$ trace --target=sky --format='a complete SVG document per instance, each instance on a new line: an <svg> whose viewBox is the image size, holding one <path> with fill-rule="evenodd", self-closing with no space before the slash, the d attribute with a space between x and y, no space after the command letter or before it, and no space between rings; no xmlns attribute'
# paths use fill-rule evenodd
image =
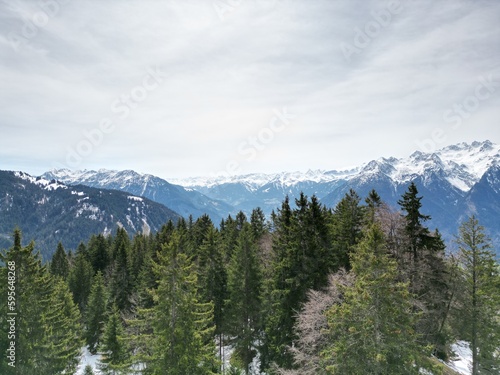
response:
<svg viewBox="0 0 500 375"><path fill-rule="evenodd" d="M53 168L84 169L130 169L167 178L295 171L343 169L382 157L407 157L416 150L431 152L451 144L487 140L500 144L500 2L496 0L378 0L174 0L152 1L0 0L0 170L21 170L36 176Z"/></svg>

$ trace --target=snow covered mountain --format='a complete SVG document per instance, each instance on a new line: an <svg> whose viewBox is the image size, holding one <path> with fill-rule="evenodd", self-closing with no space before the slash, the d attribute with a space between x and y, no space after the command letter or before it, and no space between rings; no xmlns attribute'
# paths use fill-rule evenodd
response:
<svg viewBox="0 0 500 375"><path fill-rule="evenodd" d="M181 216L162 205L145 198L114 190L97 189L81 185L77 186L70 186L57 181L31 176L22 172L0 171L0 248L10 248L14 228L18 227L22 230L24 241L34 240L44 259L49 259L56 248L60 240L67 249L75 249L81 241L87 241L93 234L114 232L118 227L124 227L130 235L139 231L145 233L157 231L170 220L176 221Z"/></svg>
<svg viewBox="0 0 500 375"><path fill-rule="evenodd" d="M60 181L69 185L84 185L97 188L112 189L123 191L150 199L154 201L162 204L187 218L190 214L195 218L207 213L216 224L229 213L234 211L234 208L222 201L212 199L192 189L186 189L180 186L174 185L158 177L147 174L141 174L131 170L117 171L103 169L96 171L90 170L76 171L72 171L65 169L59 169L44 173L41 178Z"/></svg>
<svg viewBox="0 0 500 375"><path fill-rule="evenodd" d="M363 199L371 189L375 189L386 203L398 209L397 201L406 190L411 181L415 182L423 199L423 213L433 216L429 226L440 230L446 240L450 241L457 232L459 224L469 215L473 213L477 216L496 246L500 255L500 230L498 223L500 216L500 146L489 141L461 143L443 148L433 153L416 152L405 158L383 157L353 168L337 171L310 170L306 172L285 172L273 174L252 174L236 176L204 177L165 180L155 176L129 171L81 171L57 170L45 173L42 177L49 180L57 180L70 185L82 184L93 187L122 190L135 195L142 196L163 204L186 217L191 215L195 218L207 212L216 224L223 218L240 210L248 214L256 207L261 207L267 215L279 207L286 195L293 199L303 192L309 196L316 195L327 207L334 207L352 187Z"/></svg>
<svg viewBox="0 0 500 375"><path fill-rule="evenodd" d="M293 191L294 186L306 184L317 185L330 184L342 181L358 180L363 178L368 179L374 175L383 174L395 183L400 184L409 182L418 176L428 175L434 171L442 171L444 179L461 191L467 191L471 189L491 166L496 165L500 162L500 146L488 141L483 142L463 143L446 147L433 153L425 153L417 151L407 158L398 159L393 157L374 160L355 168L338 171L334 170L330 171L310 170L304 173L300 172L284 172L276 174L252 174L236 176L199 177L183 179L170 179L171 182L185 187L207 191L219 186L238 184L253 193L271 184Z"/></svg>
<svg viewBox="0 0 500 375"><path fill-rule="evenodd" d="M296 197L302 192L309 196L315 194L327 207L334 207L350 188L356 190L361 197L366 196L371 189L375 189L387 203L397 208L397 201L406 190L409 183L414 181L423 197L423 211L433 217L431 226L438 227L446 239L450 240L457 231L458 225L468 214L475 213L494 241L500 247L500 230L497 225L500 218L500 146L489 141L482 142L461 143L443 148L433 153L415 152L406 158L382 158L368 162L358 167L339 171L328 171L286 172L275 174L252 174L239 176L201 177L172 181L187 188L196 190L214 199L222 200L248 213L255 207L260 206L266 214L278 207L285 196Z"/></svg>

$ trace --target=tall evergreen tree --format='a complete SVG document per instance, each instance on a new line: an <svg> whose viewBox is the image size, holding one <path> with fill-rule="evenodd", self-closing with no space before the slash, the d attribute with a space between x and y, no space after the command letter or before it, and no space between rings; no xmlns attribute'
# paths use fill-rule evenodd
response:
<svg viewBox="0 0 500 375"><path fill-rule="evenodd" d="M46 310L42 316L45 328L44 340L45 344L41 346L45 351L44 355L47 362L44 370L40 369L39 373L51 374L74 373L79 362L80 350L83 344L83 340L81 336L82 330L80 322L81 316L78 308L73 301L71 293L66 283L62 280L55 280L52 287L53 289Z"/></svg>
<svg viewBox="0 0 500 375"><path fill-rule="evenodd" d="M105 327L100 348L101 355L100 368L101 372L106 375L117 375L126 374L131 365L128 361L128 354L126 350L126 345L124 339L124 331L121 319L117 307L114 305Z"/></svg>
<svg viewBox="0 0 500 375"><path fill-rule="evenodd" d="M416 326L417 330L422 336L423 342L434 346L434 354L446 359L448 342L446 335L442 329L443 323L447 318L448 306L451 295L448 286L449 281L447 275L448 271L444 259L445 245L438 231L432 232L423 224L432 217L422 214L420 210L422 205L416 185L412 182L398 203L404 213L403 217L405 224L406 246L406 258L399 262L405 268L402 272L410 283L410 290L416 297L415 307L422 311L421 317Z"/></svg>
<svg viewBox="0 0 500 375"><path fill-rule="evenodd" d="M88 244L88 251L91 264L94 271L95 272L101 271L103 274L109 265L110 261L110 251L108 248L108 242L103 234L100 234L91 238Z"/></svg>
<svg viewBox="0 0 500 375"><path fill-rule="evenodd" d="M404 212L405 226L406 234L408 235L409 243L408 253L413 269L412 273L415 274L417 271L418 263L419 259L423 257L422 253L424 249L432 245L433 239L428 228L424 226L425 222L431 219L430 215L425 215L420 212L422 205L421 201L423 197L418 197L418 190L414 182L411 182L407 190L398 202L401 208Z"/></svg>
<svg viewBox="0 0 500 375"><path fill-rule="evenodd" d="M265 215L261 208L257 207L256 209L252 210L250 221L250 225L251 224L254 237L257 239L261 238L267 230L266 225L266 220Z"/></svg>
<svg viewBox="0 0 500 375"><path fill-rule="evenodd" d="M499 265L495 260L495 255L492 250L490 240L485 236L484 229L473 215L459 227L459 235L456 241L459 247L459 259L461 267L464 288L458 296L459 310L459 320L462 327L461 331L465 338L470 341L470 345L472 352L472 375L500 373L500 283L500 272Z"/></svg>
<svg viewBox="0 0 500 375"><path fill-rule="evenodd" d="M69 261L65 250L61 242L59 242L56 251L53 256L50 265L50 270L51 274L62 277L64 279L68 278L69 270Z"/></svg>
<svg viewBox="0 0 500 375"><path fill-rule="evenodd" d="M84 253L78 253L73 266L70 270L68 277L68 284L70 289L73 294L73 299L79 308L81 312L85 311L87 304L88 296L89 296L92 283L92 278L94 273L91 264L86 258Z"/></svg>
<svg viewBox="0 0 500 375"><path fill-rule="evenodd" d="M152 309L152 320L153 334L150 342L152 355L146 364L148 372L155 375L172 374L172 375L197 374L204 375L214 373L217 369L213 337L213 305L209 303L200 303L197 289L197 275L194 269L194 265L184 252L186 244L176 231L172 236L170 243L163 247L162 253L158 255L159 263L155 265L154 270L159 281L158 288L153 293L155 305Z"/></svg>
<svg viewBox="0 0 500 375"><path fill-rule="evenodd" d="M226 318L225 309L225 301L227 298L227 274L224 259L223 249L220 235L214 227L210 227L208 231L206 238L199 250L198 263L198 278L200 302L207 303L212 303L214 307L214 314L215 332L218 336L219 350L219 356L222 357L223 344L223 324Z"/></svg>
<svg viewBox="0 0 500 375"><path fill-rule="evenodd" d="M284 201L280 210L272 216L274 229L273 250L273 256L269 279L266 284L265 303L265 332L262 350L262 364L264 369L268 369L274 362L285 368L292 366L293 359L288 348L296 338L293 328L296 320L296 312L300 310L302 304L306 301L308 289L321 289L326 287L329 273L336 268L335 255L332 249L332 243L328 223L331 218L328 210L320 206L317 198L313 196L310 201L302 194L296 201L297 209L290 209L288 198Z"/></svg>
<svg viewBox="0 0 500 375"><path fill-rule="evenodd" d="M332 225L332 235L334 239L334 251L336 255L336 268L341 268L350 269L350 255L354 247L359 241L362 235L362 227L364 214L362 206L360 204L360 198L354 190L350 189L336 206L333 212Z"/></svg>
<svg viewBox="0 0 500 375"><path fill-rule="evenodd" d="M21 244L21 232L17 229L14 233L14 246L0 257L6 266L0 267L0 291L3 296L7 296L7 291L14 291L15 297L14 304L2 303L0 307L0 325L3 331L0 340L2 346L10 343L4 341L10 326L6 319L10 318L15 320L16 333L15 338L15 351L16 357L15 367L7 366L4 360L0 361L0 368L5 375L16 374L31 375L61 373L65 371L70 374L75 368L81 344L80 336L79 314L71 300L71 296L64 282L55 280L42 263L39 254L33 252L34 246L33 242L24 248ZM8 317L7 312L17 314ZM2 347L4 355L8 347ZM8 276L12 277L7 285ZM8 270L9 265L13 270Z"/></svg>
<svg viewBox="0 0 500 375"><path fill-rule="evenodd" d="M106 321L106 307L107 297L104 283L104 279L101 272L99 270L94 277L90 293L86 311L85 318L86 327L85 328L85 336L86 344L89 348L89 350L92 354L96 353Z"/></svg>
<svg viewBox="0 0 500 375"><path fill-rule="evenodd" d="M130 270L129 266L130 256L130 240L127 233L123 228L119 228L113 243L112 258L112 265L111 276L109 284L110 298L117 306L120 311L130 308L130 297L132 290L132 281L130 278Z"/></svg>
<svg viewBox="0 0 500 375"><path fill-rule="evenodd" d="M366 221L368 227L376 222L378 212L381 207L383 203L378 193L374 189L373 188L365 199L366 207L366 217L365 221Z"/></svg>
<svg viewBox="0 0 500 375"><path fill-rule="evenodd" d="M244 369L245 374L249 374L249 366L256 354L256 349L261 327L261 298L262 284L258 250L253 233L252 225L246 223L241 230L237 246L232 256L228 269L228 289L229 297L227 303L227 332L231 335L234 348L232 360L237 362Z"/></svg>
<svg viewBox="0 0 500 375"><path fill-rule="evenodd" d="M346 285L341 288L343 299L342 303L333 305L327 313L331 346L323 352L325 373L342 374L368 374L381 375L420 374L421 360L426 353L418 343L416 334L413 329L415 317L407 284L399 282L396 262L387 256L382 232L377 226L373 226L368 231L364 240L357 246L352 258L352 272L356 275L353 286Z"/></svg>

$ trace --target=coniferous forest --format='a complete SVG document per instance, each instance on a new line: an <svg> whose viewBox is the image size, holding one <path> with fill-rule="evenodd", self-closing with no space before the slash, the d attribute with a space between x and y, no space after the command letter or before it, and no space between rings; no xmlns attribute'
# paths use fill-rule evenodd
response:
<svg viewBox="0 0 500 375"><path fill-rule="evenodd" d="M166 223L159 232L147 235L128 233L122 228L109 236L97 234L74 249L64 249L60 243L50 262L43 263L33 241L26 246L20 230L13 229L13 247L2 250L0 322L1 374L31 375L74 374L83 348L101 355L99 371L104 374L186 375L263 373L268 374L448 374L441 363L453 356L451 345L459 340L469 341L473 359L472 374L500 374L500 269L489 240L475 216L466 218L457 230L455 243L447 249L438 230L429 230L424 199L413 182L401 197L397 209L385 205L375 190L363 198L351 189L333 210L321 205L316 197L301 196L292 203L287 197L268 220L258 207L248 217L242 212L214 224L208 216ZM95 373L88 365L83 374Z"/></svg>

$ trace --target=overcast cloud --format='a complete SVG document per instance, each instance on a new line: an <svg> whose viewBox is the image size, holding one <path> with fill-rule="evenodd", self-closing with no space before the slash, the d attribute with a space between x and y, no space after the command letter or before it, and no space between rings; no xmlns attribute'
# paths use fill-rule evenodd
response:
<svg viewBox="0 0 500 375"><path fill-rule="evenodd" d="M457 142L489 139L500 144L500 1L443 1L289 0L95 1L57 0L28 1L4 0L0 5L0 169L22 170L36 175L55 167L75 169L133 169L167 178L228 173L272 172L314 169L340 169L384 156L406 157L417 149L428 151Z"/></svg>

